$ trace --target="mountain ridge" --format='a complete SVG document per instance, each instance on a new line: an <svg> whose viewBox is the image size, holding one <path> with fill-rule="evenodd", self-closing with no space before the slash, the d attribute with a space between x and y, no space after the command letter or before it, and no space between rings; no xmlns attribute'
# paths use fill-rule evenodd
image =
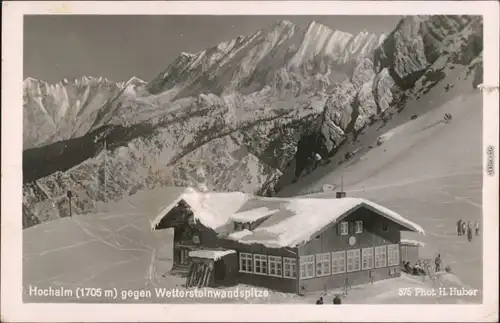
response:
<svg viewBox="0 0 500 323"><path fill-rule="evenodd" d="M350 46L354 54L359 56L370 50L374 46L373 35L363 31L356 36L340 31L334 31L323 25L312 21L305 30L289 21L279 21L269 28L260 30L248 36L240 36L190 55L180 55L169 65L165 71L152 80L148 87L149 92L153 94L160 93L168 90L175 91L174 85L170 81L171 77L177 86L180 81L185 82L178 76L186 75L188 85L204 78L215 81L217 88L213 88L210 92L219 95L224 92L229 93L236 90L245 93L251 93L261 89L252 84L252 77L256 70L260 72L269 68L274 70L265 74L273 74L276 70L276 66L288 69L295 69L301 67L304 54L316 48L308 48L311 40L327 51L334 48L339 41L347 43L351 39L355 40L353 44L363 44L371 46L361 46L361 51L355 46ZM334 59L338 59L340 64L344 64L355 58L346 51L341 51L330 56ZM268 59L270 54L285 59L277 64L265 64ZM180 94L173 97L180 98L192 94L189 90L179 90ZM238 62L239 68L231 69L233 57ZM322 33L328 33L329 37L319 37ZM344 50L345 44L341 43L339 47ZM336 37L340 33L345 37ZM285 46L292 42L293 46ZM266 68L259 69L262 64ZM211 72L209 76L204 75L208 72ZM317 52L312 56L318 56ZM322 56L328 56L324 52Z"/></svg>
<svg viewBox="0 0 500 323"><path fill-rule="evenodd" d="M25 124L23 134L23 150L38 147L58 141L82 136L89 131L99 111L108 101L119 95L130 86L139 87L147 83L136 77L131 78L125 82L114 82L104 77L83 76L70 79L66 78L55 84L29 77L23 81L23 96L24 106L23 120Z"/></svg>
<svg viewBox="0 0 500 323"><path fill-rule="evenodd" d="M218 96L238 92L249 94L261 89L263 84L272 83L276 70L272 66L282 66L280 74L286 79L291 79L287 70L298 68L319 55L338 61L336 65L345 65L357 57L366 55L375 45L377 36L380 41L383 37L363 31L355 35L332 29L313 21L304 29L286 20L277 22L268 29L262 29L248 36L239 36L193 54L183 52L168 65L167 69L151 81L147 82L134 77L125 82L114 82L104 77L83 76L74 78L69 81L64 79L54 85L41 80L27 78L24 82L25 101L35 91L29 84L35 83L34 88L47 87L47 91L40 90L35 95L39 97L49 98L48 105L54 105L51 101L56 101L55 105L60 107L62 111L47 112L52 109L38 100L30 105L40 107L43 112L35 113L35 109L25 109L28 124L38 123L37 127L43 131L26 131L23 140L25 148L35 148L57 141L78 137L104 124L98 117L104 114L96 110L106 110L107 104L121 94L131 81L136 86L125 91L132 96L137 95L134 87L145 88L150 95L161 94L159 100L166 102L194 95L203 89ZM65 88L73 85L77 87L87 86L100 92L98 98L92 102L92 108L85 121L72 124L73 118L77 113L70 114L66 120L60 120L66 109L80 110L82 103L73 98L60 98L70 96ZM289 62L278 62L272 59L266 63L266 56L275 55L291 37L299 37L299 47L293 57L288 54ZM238 68L232 68L230 60L240 52L250 50L243 58ZM318 49L310 49L311 40L316 41L322 53L310 52ZM267 74L265 82L255 81L255 74ZM61 114L61 118L47 118L47 115ZM257 40L258 49L247 47ZM337 50L330 55L324 53L334 49ZM71 133L64 133L74 128L79 129ZM214 74L210 73L213 68L217 69ZM309 50L309 57L303 61ZM323 64L323 70L325 64L321 62L313 64ZM261 69L259 63L265 64ZM327 37L320 35L326 33ZM53 88L57 89L55 94Z"/></svg>

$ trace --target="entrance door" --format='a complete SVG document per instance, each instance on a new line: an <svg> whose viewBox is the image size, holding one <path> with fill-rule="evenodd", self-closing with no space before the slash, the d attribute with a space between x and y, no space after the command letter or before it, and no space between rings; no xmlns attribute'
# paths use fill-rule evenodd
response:
<svg viewBox="0 0 500 323"><path fill-rule="evenodd" d="M224 281L226 277L226 268L225 263L223 259L219 259L219 260L215 262L214 270L215 272L214 274L216 282L217 281Z"/></svg>

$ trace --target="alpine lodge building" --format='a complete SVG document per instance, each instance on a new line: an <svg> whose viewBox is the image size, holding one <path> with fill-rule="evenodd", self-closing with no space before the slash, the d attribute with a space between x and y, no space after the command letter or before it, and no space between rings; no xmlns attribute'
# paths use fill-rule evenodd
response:
<svg viewBox="0 0 500 323"><path fill-rule="evenodd" d="M186 286L225 286L245 284L267 288L283 292L299 294L361 284L400 276L401 258L401 231L425 232L421 227L398 214L382 206L364 199L347 197L343 194L337 194L337 198L311 198L307 197L281 198L260 197L238 192L223 193L215 192L199 192L187 187L172 197L173 201L152 219L151 229L156 231L168 228L174 229L172 274L179 273L186 276Z"/></svg>

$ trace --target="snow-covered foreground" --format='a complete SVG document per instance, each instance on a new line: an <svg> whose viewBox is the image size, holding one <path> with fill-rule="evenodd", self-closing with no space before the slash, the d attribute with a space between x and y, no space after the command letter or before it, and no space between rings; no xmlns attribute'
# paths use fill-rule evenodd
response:
<svg viewBox="0 0 500 323"><path fill-rule="evenodd" d="M168 274L172 261L172 231L151 233L150 228L150 219L143 210L152 210L169 201L165 197L166 191L157 190L148 194L142 193L114 205L109 205L106 213L57 220L24 230L23 265L24 302L150 302L173 303L239 302L248 303L313 303L322 293L313 293L303 296L275 292L258 288L252 292L252 287L242 285L224 289L207 289L204 294L181 296L174 294L189 291L182 287L184 279ZM459 217L474 220L470 216L481 214L471 203L480 203L480 177L473 175L438 179L443 186L440 193L428 190L426 185L412 185L402 186L397 189L382 189L357 193L390 207L424 226L428 235L419 239L427 243L421 255L431 257L440 251L445 265L450 265L457 276L446 275L436 284L418 277L407 276L354 287L343 299L343 303L462 303L481 302L481 292L474 296L400 296L401 291L408 288L414 291L418 288L428 291L442 287L469 287L481 289L481 239L475 239L470 244L462 237L457 237L454 230L455 219ZM73 292L73 295L48 297L29 295L30 286L40 289L48 288L57 289L62 287ZM101 296L76 297L75 292L79 288L100 288L103 295L105 290L117 289L116 298ZM121 294L129 292L149 291L152 295L133 298L133 294ZM339 291L328 291L324 298L326 304L331 303L332 295ZM241 295L235 298L228 294L235 291L250 293L250 296ZM470 182L469 186L457 186L457 180ZM433 181L427 181L428 186L437 186ZM444 213L454 215L447 217L438 217ZM173 293L170 295L161 295L157 293ZM456 200L464 196L468 199Z"/></svg>

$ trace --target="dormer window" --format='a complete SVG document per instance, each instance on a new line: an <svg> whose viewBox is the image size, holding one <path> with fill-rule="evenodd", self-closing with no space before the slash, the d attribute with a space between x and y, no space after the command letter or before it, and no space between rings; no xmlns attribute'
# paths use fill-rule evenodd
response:
<svg viewBox="0 0 500 323"><path fill-rule="evenodd" d="M385 222L382 222L382 231L387 232L388 230L388 225L387 221L383 221Z"/></svg>
<svg viewBox="0 0 500 323"><path fill-rule="evenodd" d="M234 222L234 230L236 231L249 230L251 229L251 225L250 223Z"/></svg>
<svg viewBox="0 0 500 323"><path fill-rule="evenodd" d="M363 232L363 222L361 221L356 221L355 224L355 233L359 234Z"/></svg>

